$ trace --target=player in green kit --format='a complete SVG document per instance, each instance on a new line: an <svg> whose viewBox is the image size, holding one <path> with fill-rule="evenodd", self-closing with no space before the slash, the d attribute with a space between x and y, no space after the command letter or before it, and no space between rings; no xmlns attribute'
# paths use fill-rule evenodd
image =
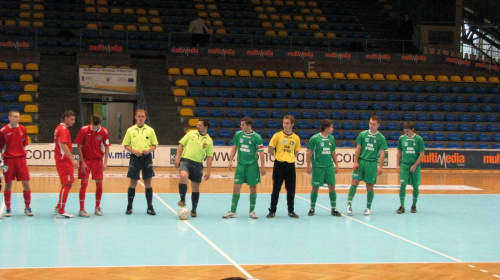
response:
<svg viewBox="0 0 500 280"><path fill-rule="evenodd" d="M311 186L312 184L312 189L310 197L311 203L311 208L307 216L313 216L315 213L315 207L318 196L319 187L326 183L329 189L329 195L331 207L331 215L340 217L341 215L336 208L336 199L337 195L335 189L335 174L338 173L339 169L335 151L336 147L335 138L331 135L334 129L332 120L326 119L321 121L321 132L314 135L310 138L307 147L306 161L307 163L307 173L312 175Z"/></svg>
<svg viewBox="0 0 500 280"><path fill-rule="evenodd" d="M241 119L240 130L235 135L233 139L234 146L231 151L229 162L229 170L232 170L232 163L237 150L238 151L237 166L234 178L233 195L232 197L231 210L221 217L224 218L237 218L236 210L240 196L240 191L243 183L247 183L250 187L250 203L249 218L256 219L258 218L254 211L257 196L256 185L261 182L260 175L264 176L266 174L265 165L265 159L263 155L264 148L262 139L260 135L252 130L253 122L252 118L247 116ZM261 164L260 171L259 171L258 158L260 157Z"/></svg>
<svg viewBox="0 0 500 280"><path fill-rule="evenodd" d="M424 142L422 138L414 132L415 126L413 122L405 122L403 125L403 129L405 134L400 136L398 143L397 162L396 170L400 175L400 183L401 185L399 195L401 204L396 213L401 214L405 212L404 204L405 200L407 183L413 186L413 203L411 207L411 213L417 213L416 206L418 198L421 175L421 168L420 163L424 156L425 150Z"/></svg>
<svg viewBox="0 0 500 280"><path fill-rule="evenodd" d="M378 116L372 116L369 121L369 130L363 131L359 133L356 139L356 143L357 145L355 153L352 177L352 183L349 190L348 197L347 214L352 216L352 201L360 181L365 181L367 192L367 204L364 215L371 215L371 207L374 196L374 185L377 181L377 176L382 175L385 156L385 152L388 148L387 143L385 138L378 130L381 121Z"/></svg>

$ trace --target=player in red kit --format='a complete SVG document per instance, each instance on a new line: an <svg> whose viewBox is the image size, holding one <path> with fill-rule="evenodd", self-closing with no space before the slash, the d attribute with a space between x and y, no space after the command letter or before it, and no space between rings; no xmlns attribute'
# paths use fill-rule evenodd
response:
<svg viewBox="0 0 500 280"><path fill-rule="evenodd" d="M24 213L28 216L33 216L33 213L30 207L31 197L31 192L29 184L30 177L26 157L27 152L25 148L28 144L28 138L26 128L19 124L20 118L20 112L13 110L8 113L9 124L3 127L0 131L0 147L2 150L2 154L5 168L4 171L5 184L4 197L6 208L6 217L11 217L12 213L11 208L11 195L12 181L15 179L22 182L23 190L23 195L25 203L25 208Z"/></svg>
<svg viewBox="0 0 500 280"><path fill-rule="evenodd" d="M61 188L58 203L55 210L58 219L63 218L73 218L74 216L65 212L65 207L68 195L74 181L74 174L73 169L79 167L79 163L74 158L72 152L72 143L70 133L67 127L72 127L75 122L75 113L70 110L63 112L62 121L56 128L54 134L56 167L61 181Z"/></svg>
<svg viewBox="0 0 500 280"><path fill-rule="evenodd" d="M79 216L84 217L89 217L89 214L85 210L85 197L90 173L92 173L92 179L96 181L96 198L95 215L102 216L102 211L100 206L103 190L103 172L107 167L108 156L110 143L109 142L109 134L106 128L102 127L102 117L94 115L91 118L91 124L81 128L75 140L78 145L78 152L80 159L80 166L78 174L78 178L81 179L81 186L79 195L80 201L80 207Z"/></svg>

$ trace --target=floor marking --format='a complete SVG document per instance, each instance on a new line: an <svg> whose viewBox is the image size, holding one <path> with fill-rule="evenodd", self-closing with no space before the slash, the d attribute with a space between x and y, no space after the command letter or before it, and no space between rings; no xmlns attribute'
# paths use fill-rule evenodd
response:
<svg viewBox="0 0 500 280"><path fill-rule="evenodd" d="M0 221L1 223L3 213L4 211L5 206L5 202L3 200L0 206Z"/></svg>
<svg viewBox="0 0 500 280"><path fill-rule="evenodd" d="M469 267L474 268L476 267L473 265L468 265Z"/></svg>
<svg viewBox="0 0 500 280"><path fill-rule="evenodd" d="M488 273L488 271L484 270L480 270L481 272Z"/></svg>
<svg viewBox="0 0 500 280"><path fill-rule="evenodd" d="M204 235L195 227L188 221L186 221L188 220L182 221L204 240L210 245L226 259L249 279L253 279L253 276L251 275L245 270L237 263L224 252L216 245ZM176 215L177 211L164 201L155 193L154 192L154 196L165 206L175 215ZM144 188L145 186L141 181L138 181Z"/></svg>
<svg viewBox="0 0 500 280"><path fill-rule="evenodd" d="M359 223L369 227L387 234L414 245L444 257L460 263L462 262L461 260L457 259L442 253L420 244L402 237L390 232L374 226L364 222L356 219L343 213L342 212L342 217L344 217L351 220ZM296 195L296 197L309 203L311 203L310 201L298 195ZM330 207L326 207L317 203L316 205L329 211L330 211Z"/></svg>
<svg viewBox="0 0 500 280"><path fill-rule="evenodd" d="M500 278L500 276L498 275L493 275L494 277L499 278Z"/></svg>

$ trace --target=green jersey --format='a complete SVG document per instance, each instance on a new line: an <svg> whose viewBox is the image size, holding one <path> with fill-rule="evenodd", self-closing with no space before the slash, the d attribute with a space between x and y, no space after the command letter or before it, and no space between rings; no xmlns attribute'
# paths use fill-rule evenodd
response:
<svg viewBox="0 0 500 280"><path fill-rule="evenodd" d="M424 141L420 136L415 133L413 137L409 137L405 134L400 136L398 143L398 150L402 152L401 163L412 165L415 163L421 152L425 151Z"/></svg>
<svg viewBox="0 0 500 280"><path fill-rule="evenodd" d="M256 162L258 158L258 152L263 152L264 149L262 137L258 133L254 132L248 133L248 134L241 130L236 132L233 138L233 142L235 146L236 146L238 150L237 157L238 164L248 165L252 164Z"/></svg>
<svg viewBox="0 0 500 280"><path fill-rule="evenodd" d="M380 150L387 150L388 148L386 140L384 136L379 132L372 134L368 129L359 133L356 139L356 144L361 145L361 152L359 158L368 161L378 161L379 157Z"/></svg>
<svg viewBox="0 0 500 280"><path fill-rule="evenodd" d="M201 135L198 130L191 130L178 142L184 146L181 157L189 159L198 162L203 162L205 156L209 157L213 157L213 142L211 138L208 134Z"/></svg>
<svg viewBox="0 0 500 280"><path fill-rule="evenodd" d="M333 166L333 162L332 155L333 151L335 151L336 147L335 138L331 135L324 137L321 133L317 133L311 137L307 145L307 149L312 151L311 163L313 167L329 167Z"/></svg>

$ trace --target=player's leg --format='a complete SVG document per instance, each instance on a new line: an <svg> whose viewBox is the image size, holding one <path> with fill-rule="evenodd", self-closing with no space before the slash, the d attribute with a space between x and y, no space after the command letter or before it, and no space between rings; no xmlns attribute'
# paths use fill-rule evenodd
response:
<svg viewBox="0 0 500 280"><path fill-rule="evenodd" d="M33 216L34 214L30 207L31 201L31 191L29 182L30 178L29 173L29 169L28 169L26 157L18 157L20 158L16 158L17 164L17 172L16 176L18 181L22 181L21 182L23 189L23 196L25 204L25 209L24 211L25 215L29 216Z"/></svg>
<svg viewBox="0 0 500 280"><path fill-rule="evenodd" d="M58 205L57 203L56 209L58 209L58 213L57 218L73 218L74 216L65 212L65 208L68 196L71 188L74 181L74 174L73 170L74 168L72 163L69 159L56 164L59 175L61 182L61 188L59 196Z"/></svg>
<svg viewBox="0 0 500 280"><path fill-rule="evenodd" d="M90 174L92 167L92 161L87 160L83 159L85 163L85 170L82 163L79 167L78 177L81 181L80 185L79 196L80 209L79 214L80 217L89 217L85 210L85 204L86 192L88 185L89 174Z"/></svg>
<svg viewBox="0 0 500 280"><path fill-rule="evenodd" d="M240 198L241 184L234 184L233 187L233 192L232 196L231 205L230 211L228 211L224 216L223 214L222 218L237 218L237 214L236 211L238 203Z"/></svg>
<svg viewBox="0 0 500 280"><path fill-rule="evenodd" d="M416 206L418 199L419 193L419 189L421 178L421 166L419 165L411 176L411 180L413 188L413 201L411 209L411 213L416 213L417 211Z"/></svg>
<svg viewBox="0 0 500 280"><path fill-rule="evenodd" d="M197 207L199 202L200 192L200 188L201 180L200 178L200 182L196 182L192 181L191 184L192 190L191 199L192 205L191 216L193 217L197 217Z"/></svg>
<svg viewBox="0 0 500 280"><path fill-rule="evenodd" d="M197 207L199 202L200 194L200 185L202 181L203 175L203 164L198 162L190 161L189 162L189 180L191 180L192 191L191 198L192 205L191 216L193 217L197 217Z"/></svg>
<svg viewBox="0 0 500 280"><path fill-rule="evenodd" d="M11 190L12 186L12 182L8 183L5 183L4 196L4 202L6 206L6 212L5 216L7 217L11 217L12 216L11 203L11 194L12 194Z"/></svg>
<svg viewBox="0 0 500 280"><path fill-rule="evenodd" d="M180 201L178 203L179 206L184 207L186 206L185 200L186 192L187 194L189 171L188 170L187 162L181 160L179 168L179 172L180 178L178 186L179 193L180 197Z"/></svg>
<svg viewBox="0 0 500 280"><path fill-rule="evenodd" d="M145 194L147 203L147 214L152 215L156 215L152 202L153 196L152 179L150 178L148 179L144 179L145 190Z"/></svg>
<svg viewBox="0 0 500 280"><path fill-rule="evenodd" d="M319 187L312 186L310 194L310 209L308 213L308 216L314 216L315 212L315 208L318 196ZM314 182L313 180L312 182Z"/></svg>
<svg viewBox="0 0 500 280"><path fill-rule="evenodd" d="M360 182L360 181L356 179L352 179L351 185L349 189L348 195L347 206L347 214L350 215L352 214L352 201L355 195Z"/></svg>
<svg viewBox="0 0 500 280"><path fill-rule="evenodd" d="M250 190L250 202L249 217L253 219L257 219L258 218L254 211L255 209L256 202L257 196L257 186L255 185L253 186L249 186Z"/></svg>
<svg viewBox="0 0 500 280"><path fill-rule="evenodd" d="M126 210L126 214L132 214L133 204L133 203L135 196L136 188L138 180L135 180L131 178L130 180L127 197L128 197L128 202Z"/></svg>
<svg viewBox="0 0 500 280"><path fill-rule="evenodd" d="M149 154L142 157L143 162L142 169L142 176L144 181L145 189L145 193L147 204L147 214L152 215L156 215L154 208L152 203L153 197L152 178L155 176L153 166L152 158L152 154Z"/></svg>
<svg viewBox="0 0 500 280"><path fill-rule="evenodd" d="M285 178L285 174L286 170L284 170L284 163L280 162L276 160L274 163L273 173L272 177L273 181L273 189L271 195L271 201L270 203L269 214L265 217L270 218L274 218L278 203L280 190L282 185Z"/></svg>
<svg viewBox="0 0 500 280"><path fill-rule="evenodd" d="M401 164L400 181L400 189L399 193L400 201L400 206L396 212L398 213L396 214L401 214L405 212L405 204L406 190L408 182L409 182L410 178L409 166L405 165L406 164Z"/></svg>
<svg viewBox="0 0 500 280"><path fill-rule="evenodd" d="M376 184L378 175L377 173L378 163L376 162L365 162L364 179L366 184L367 194L367 203L364 215L370 215L371 213L371 208L374 197L374 185Z"/></svg>
<svg viewBox="0 0 500 280"><path fill-rule="evenodd" d="M133 203L135 196L137 183L140 178L140 172L142 168L141 163L141 162L138 157L131 153L130 158L129 165L129 169L127 175L128 178L130 178L130 181L127 193L128 202L126 210L126 214L132 214L133 204Z"/></svg>
<svg viewBox="0 0 500 280"><path fill-rule="evenodd" d="M100 216L102 216L102 210L100 206L102 198L103 192L103 180L101 179L95 181L96 185L96 191L95 196L96 200L95 209L95 215Z"/></svg>
<svg viewBox="0 0 500 280"><path fill-rule="evenodd" d="M336 208L337 193L336 192L335 187L336 183L335 170L332 166L331 168L325 168L325 176L324 183L328 184L329 191L329 195L331 210L331 215L336 216L340 217L341 215Z"/></svg>
<svg viewBox="0 0 500 280"><path fill-rule="evenodd" d="M261 181L261 176L258 163L256 161L254 164L245 167L245 182L249 185L250 191L249 200L250 198L249 217L249 218L256 219L259 217L255 214L255 208L257 197L257 186Z"/></svg>
<svg viewBox="0 0 500 280"><path fill-rule="evenodd" d="M296 175L295 164L293 163L287 163L286 166L287 168L285 176L285 187L287 191L287 198L288 216L292 218L299 218L299 217L294 211L294 203L296 188Z"/></svg>
<svg viewBox="0 0 500 280"><path fill-rule="evenodd" d="M319 187L320 187L324 184L325 169L321 168L317 168L313 167L312 170L311 183L312 189L311 187L310 198L310 209L308 213L308 216L313 216L315 213L315 208L318 196Z"/></svg>

